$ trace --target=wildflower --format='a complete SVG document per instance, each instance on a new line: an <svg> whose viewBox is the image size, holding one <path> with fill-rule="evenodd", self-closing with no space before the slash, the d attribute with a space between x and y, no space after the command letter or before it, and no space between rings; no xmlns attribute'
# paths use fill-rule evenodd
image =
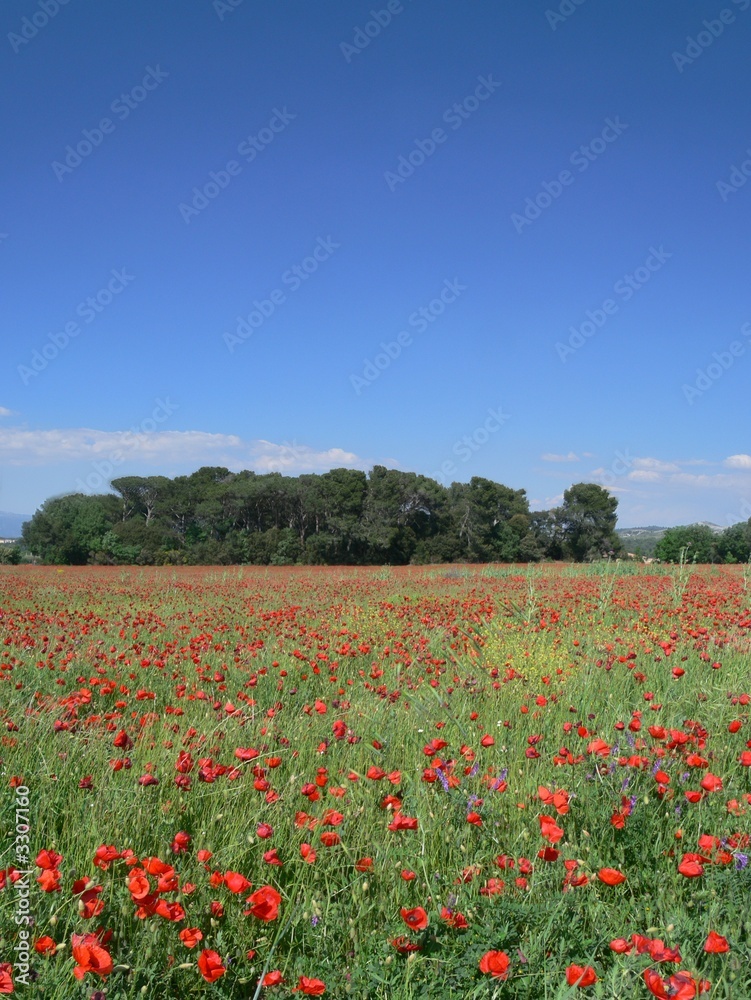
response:
<svg viewBox="0 0 751 1000"><path fill-rule="evenodd" d="M482 973L490 975L494 978L507 980L510 962L510 958L504 951L492 950L485 953L479 960L479 968Z"/></svg>
<svg viewBox="0 0 751 1000"><path fill-rule="evenodd" d="M102 977L109 975L113 969L113 960L102 944L97 934L90 933L83 935L72 934L72 952L76 965L73 971L76 978L81 980L87 972L92 972Z"/></svg>
<svg viewBox="0 0 751 1000"><path fill-rule="evenodd" d="M594 969L590 966L582 966L575 964L570 964L566 970L566 978L568 985L572 986L576 985L579 988L585 988L597 982L598 978Z"/></svg>
<svg viewBox="0 0 751 1000"><path fill-rule="evenodd" d="M250 909L244 911L244 915L252 915L265 922L269 922L275 920L278 916L279 906L281 902L281 895L272 887L267 885L262 887L248 897L246 901L251 904Z"/></svg>
<svg viewBox="0 0 751 1000"><path fill-rule="evenodd" d="M210 983L214 982L226 973L226 969L218 953L209 949L204 949L201 953L198 959L198 968L203 978Z"/></svg>
<svg viewBox="0 0 751 1000"><path fill-rule="evenodd" d="M422 930L428 926L428 916L426 912L423 908L419 906L411 909L401 908L400 915L409 928L413 930Z"/></svg>

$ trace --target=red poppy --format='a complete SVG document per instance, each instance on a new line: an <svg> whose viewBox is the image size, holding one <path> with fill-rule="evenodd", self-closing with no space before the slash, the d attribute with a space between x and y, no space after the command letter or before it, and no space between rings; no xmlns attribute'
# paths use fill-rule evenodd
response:
<svg viewBox="0 0 751 1000"><path fill-rule="evenodd" d="M192 949L203 939L203 935L199 928L185 928L180 931L178 936L185 946Z"/></svg>
<svg viewBox="0 0 751 1000"><path fill-rule="evenodd" d="M558 826L552 816L542 815L539 818L541 835L551 843L555 844L563 838L564 834L563 829Z"/></svg>
<svg viewBox="0 0 751 1000"><path fill-rule="evenodd" d="M583 988L590 986L597 982L598 978L594 969L590 966L583 967L576 964L570 964L566 970L566 978L568 985Z"/></svg>
<svg viewBox="0 0 751 1000"><path fill-rule="evenodd" d="M109 975L114 968L111 956L102 945L99 936L90 933L85 935L72 934L72 953L77 965L73 970L76 978L81 980L87 972L92 972L102 977Z"/></svg>
<svg viewBox="0 0 751 1000"><path fill-rule="evenodd" d="M301 975L299 979L297 987L294 988L293 992L298 991L304 994L319 996L324 994L326 989L325 983L321 980L315 978L311 978Z"/></svg>
<svg viewBox="0 0 751 1000"><path fill-rule="evenodd" d="M57 869L63 859L62 855L50 850L41 850L35 860L36 866L46 870Z"/></svg>
<svg viewBox="0 0 751 1000"><path fill-rule="evenodd" d="M0 994L9 994L14 992L14 984L12 978L13 967L11 963L0 963Z"/></svg>
<svg viewBox="0 0 751 1000"><path fill-rule="evenodd" d="M277 970L273 970L266 973L261 984L265 987L273 987L279 985L283 982L283 977L281 971Z"/></svg>
<svg viewBox="0 0 751 1000"><path fill-rule="evenodd" d="M56 942L49 936L45 935L37 939L34 943L34 949L38 954L47 955L55 954L56 948Z"/></svg>
<svg viewBox="0 0 751 1000"><path fill-rule="evenodd" d="M730 950L729 944L726 938L711 930L708 935L704 945L704 951L708 953L724 953Z"/></svg>
<svg viewBox="0 0 751 1000"><path fill-rule="evenodd" d="M416 830L418 827L418 822L417 818L405 816L400 813L397 813L392 821L388 826L388 829L392 831L407 830Z"/></svg>
<svg viewBox="0 0 751 1000"><path fill-rule="evenodd" d="M700 784L702 788L709 792L714 792L722 790L723 786L722 778L709 772L702 778Z"/></svg>
<svg viewBox="0 0 751 1000"><path fill-rule="evenodd" d="M598 875L599 880L609 886L616 886L626 881L626 876L621 872L615 869L604 867L599 870Z"/></svg>
<svg viewBox="0 0 751 1000"><path fill-rule="evenodd" d="M669 998L668 987L658 973L654 970L649 968L644 970L643 977L645 984L651 993L662 1000Z"/></svg>
<svg viewBox="0 0 751 1000"><path fill-rule="evenodd" d="M237 894L244 892L251 887L252 883L241 874L233 871L228 871L224 876L224 883L230 892Z"/></svg>
<svg viewBox="0 0 751 1000"><path fill-rule="evenodd" d="M429 922L427 912L420 906L411 909L401 908L400 915L409 928L413 930L422 930L427 927Z"/></svg>
<svg viewBox="0 0 751 1000"><path fill-rule="evenodd" d="M446 924L454 929L461 930L467 929L469 925L464 915L458 912L454 912L442 906L441 913L441 918Z"/></svg>
<svg viewBox="0 0 751 1000"><path fill-rule="evenodd" d="M209 949L204 949L201 953L198 959L198 968L203 978L210 983L214 982L226 973L226 968L223 966L221 958L217 952Z"/></svg>
<svg viewBox="0 0 751 1000"><path fill-rule="evenodd" d="M492 950L485 953L479 960L479 968L482 973L490 975L494 978L505 980L508 976L508 972L510 964L510 958L504 951Z"/></svg>
<svg viewBox="0 0 751 1000"><path fill-rule="evenodd" d="M391 940L392 946L401 954L406 954L419 951L423 948L421 945L411 941L403 935L401 935Z"/></svg>
<svg viewBox="0 0 751 1000"><path fill-rule="evenodd" d="M626 954L630 953L634 946L625 938L616 938L611 941L609 946L611 950L618 954Z"/></svg>
<svg viewBox="0 0 751 1000"><path fill-rule="evenodd" d="M250 908L244 911L245 915L252 915L265 922L269 922L275 920L278 916L279 906L281 902L281 896L272 886L263 886L247 898L246 902L251 904Z"/></svg>
<svg viewBox="0 0 751 1000"><path fill-rule="evenodd" d="M691 853L685 853L681 861L678 866L678 871L687 878L699 877L704 873L704 869L701 863L702 857L699 855Z"/></svg>

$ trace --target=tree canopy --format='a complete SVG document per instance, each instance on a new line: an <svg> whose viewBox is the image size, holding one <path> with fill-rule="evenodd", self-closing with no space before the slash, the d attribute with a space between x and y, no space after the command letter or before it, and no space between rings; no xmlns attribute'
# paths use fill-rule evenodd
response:
<svg viewBox="0 0 751 1000"><path fill-rule="evenodd" d="M231 472L223 467L204 467L187 476L124 476L111 481L112 493L97 495L74 494L48 499L23 528L23 542L36 557L51 563L216 564L392 564L452 562L513 562L565 557L580 560L618 553L619 543L614 531L618 500L598 485L582 483L567 489L561 507L547 512L530 512L526 492L480 477L446 487L420 474L375 466L370 472L341 468L318 475L283 476L279 473Z"/></svg>

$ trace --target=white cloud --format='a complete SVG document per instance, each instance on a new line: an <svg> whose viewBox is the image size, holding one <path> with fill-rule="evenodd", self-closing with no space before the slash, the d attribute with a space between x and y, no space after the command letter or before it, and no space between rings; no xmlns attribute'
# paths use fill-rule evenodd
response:
<svg viewBox="0 0 751 1000"><path fill-rule="evenodd" d="M336 447L320 450L293 442L279 444L260 439L245 440L238 436L197 431L158 430L149 432L127 431L107 431L85 428L37 430L15 427L0 430L0 460L8 465L28 466L103 459L107 458L120 464L132 459L152 465L192 464L197 467L205 463L223 465L236 470L248 468L263 472L278 471L293 474L309 471L324 471L334 467L362 467L368 464L355 454Z"/></svg>
<svg viewBox="0 0 751 1000"><path fill-rule="evenodd" d="M548 462L575 462L580 460L578 455L571 451L567 454L563 455L552 453L546 453L541 456L541 460Z"/></svg>
<svg viewBox="0 0 751 1000"><path fill-rule="evenodd" d="M723 463L726 467L736 469L751 470L751 455L745 454L738 454L728 457Z"/></svg>
<svg viewBox="0 0 751 1000"><path fill-rule="evenodd" d="M637 469L630 472L627 477L630 481L645 482L652 482L659 481L661 475L656 471L644 469Z"/></svg>
<svg viewBox="0 0 751 1000"><path fill-rule="evenodd" d="M644 458L634 458L632 462L634 468L638 470L646 470L657 473L672 473L680 471L680 465L670 462L666 462L650 457Z"/></svg>
<svg viewBox="0 0 751 1000"><path fill-rule="evenodd" d="M12 411L6 407L0 406L0 417L5 417L13 415L15 411Z"/></svg>

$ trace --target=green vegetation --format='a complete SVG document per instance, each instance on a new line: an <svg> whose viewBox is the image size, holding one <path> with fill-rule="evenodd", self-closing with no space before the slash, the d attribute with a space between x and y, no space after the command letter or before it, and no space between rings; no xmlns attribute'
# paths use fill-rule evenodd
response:
<svg viewBox="0 0 751 1000"><path fill-rule="evenodd" d="M49 564L197 564L335 565L509 562L568 558L578 561L620 554L621 546L615 532L617 499L598 485L580 483L565 492L562 506L550 511L530 513L526 493L480 477L446 487L427 477L375 466L368 475L358 470L336 469L321 475L283 476L279 474L232 473L225 468L205 467L187 477L122 477L111 482L115 493L100 495L75 494L49 499L23 528L23 541L32 554Z"/></svg>

